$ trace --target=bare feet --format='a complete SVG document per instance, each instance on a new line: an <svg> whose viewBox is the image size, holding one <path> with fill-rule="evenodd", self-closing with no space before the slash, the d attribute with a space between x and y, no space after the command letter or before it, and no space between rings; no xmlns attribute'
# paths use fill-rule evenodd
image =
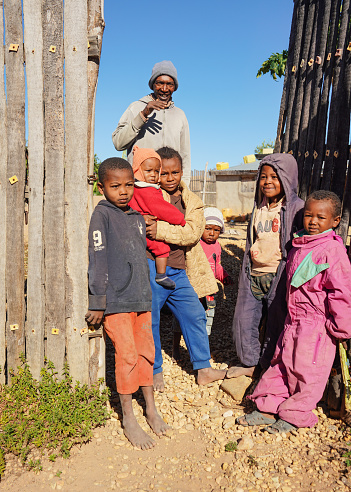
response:
<svg viewBox="0 0 351 492"><path fill-rule="evenodd" d="M124 433L127 438L133 446L145 450L150 449L155 446L155 441L146 433L142 429L138 423L134 416L123 419L123 427Z"/></svg>
<svg viewBox="0 0 351 492"><path fill-rule="evenodd" d="M255 366L251 367L237 366L233 366L228 369L226 377L229 378L235 378L244 375L250 377L252 377L255 369Z"/></svg>
<svg viewBox="0 0 351 492"><path fill-rule="evenodd" d="M151 428L157 436L160 436L165 434L170 427L164 421L159 414L156 411L149 414L147 412L146 417L147 421Z"/></svg>
<svg viewBox="0 0 351 492"><path fill-rule="evenodd" d="M159 373L154 375L153 378L153 387L154 391L164 392L165 388L165 386L162 372Z"/></svg>
<svg viewBox="0 0 351 492"><path fill-rule="evenodd" d="M197 383L200 385L205 385L211 383L215 381L224 379L226 376L226 370L219 370L211 367L209 368L198 369L197 379Z"/></svg>

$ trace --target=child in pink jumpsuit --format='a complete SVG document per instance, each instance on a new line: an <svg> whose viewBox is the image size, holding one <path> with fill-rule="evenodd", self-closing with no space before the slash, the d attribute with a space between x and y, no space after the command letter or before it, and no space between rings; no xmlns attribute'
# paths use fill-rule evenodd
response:
<svg viewBox="0 0 351 492"><path fill-rule="evenodd" d="M304 230L294 235L293 248L289 254L287 264L287 294L288 314L270 366L264 374L250 397L256 404L258 411L239 418L238 422L242 425L272 424L264 429L271 433L287 432L296 427L312 427L319 421L313 410L322 397L334 361L337 341L351 338L351 266L342 240L333 230L340 223L341 205L339 198L332 192L321 190L311 194L306 201L303 220ZM280 418L276 422L273 418L276 414Z"/></svg>

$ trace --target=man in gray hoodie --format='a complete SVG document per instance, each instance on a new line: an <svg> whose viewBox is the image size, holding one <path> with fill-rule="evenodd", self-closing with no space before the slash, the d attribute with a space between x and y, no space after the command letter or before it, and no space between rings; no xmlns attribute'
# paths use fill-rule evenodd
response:
<svg viewBox="0 0 351 492"><path fill-rule="evenodd" d="M162 61L154 65L148 87L154 92L132 103L123 114L116 129L111 136L115 147L117 151L127 150L128 161L132 164L133 155L132 150L135 144L142 148L151 148L156 149L167 146L176 150L180 153L183 163L183 180L189 186L191 173L190 146L189 125L184 112L175 106L172 100L172 94L178 87L177 71L171 61Z"/></svg>

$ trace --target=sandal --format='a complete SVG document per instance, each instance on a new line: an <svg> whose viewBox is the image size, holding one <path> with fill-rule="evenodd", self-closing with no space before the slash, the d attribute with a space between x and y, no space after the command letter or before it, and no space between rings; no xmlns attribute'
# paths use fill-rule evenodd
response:
<svg viewBox="0 0 351 492"><path fill-rule="evenodd" d="M262 425L270 424L275 425L273 424L277 421L273 418L275 417L271 418L267 417L260 412L256 410L251 413L247 414L241 416L236 419L236 423L245 427L249 426ZM241 422L241 418L242 420L243 418L246 423L246 424Z"/></svg>
<svg viewBox="0 0 351 492"><path fill-rule="evenodd" d="M263 430L268 432L271 434L276 434L285 432L286 433L290 432L295 429L297 428L297 427L284 420L280 419L279 418L276 422L269 426L264 428Z"/></svg>

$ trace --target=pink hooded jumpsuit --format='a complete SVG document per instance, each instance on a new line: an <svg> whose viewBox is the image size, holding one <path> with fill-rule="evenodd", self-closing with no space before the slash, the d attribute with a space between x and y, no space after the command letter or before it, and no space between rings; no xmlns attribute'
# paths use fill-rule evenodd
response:
<svg viewBox="0 0 351 492"><path fill-rule="evenodd" d="M298 427L313 427L319 420L312 411L322 396L334 361L337 339L351 339L351 266L342 239L330 230L317 235L306 235L296 234L293 243L293 248L289 254L287 264L287 296L288 312L283 332L280 337L270 366L262 377L250 398L254 401L260 411L275 414L280 418Z"/></svg>

